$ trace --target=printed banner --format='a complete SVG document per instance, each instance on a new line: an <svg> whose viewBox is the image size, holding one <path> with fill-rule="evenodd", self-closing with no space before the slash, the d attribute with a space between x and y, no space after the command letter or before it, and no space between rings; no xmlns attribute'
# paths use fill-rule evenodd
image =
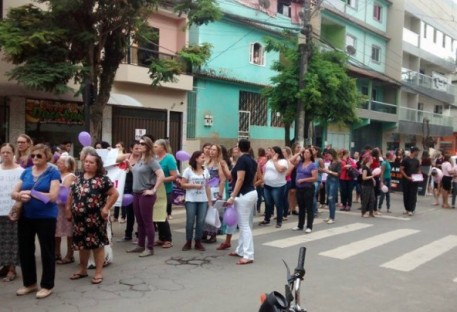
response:
<svg viewBox="0 0 457 312"><path fill-rule="evenodd" d="M13 170L0 170L0 216L7 216L9 213L11 208L15 201L11 199L11 194L13 189L19 180L21 174L23 170L11 169Z"/></svg>
<svg viewBox="0 0 457 312"><path fill-rule="evenodd" d="M113 183L119 194L119 196L114 206L122 207L122 201L123 197L127 171L129 166L125 163L121 163L116 165L105 168L107 172L107 176L110 178Z"/></svg>

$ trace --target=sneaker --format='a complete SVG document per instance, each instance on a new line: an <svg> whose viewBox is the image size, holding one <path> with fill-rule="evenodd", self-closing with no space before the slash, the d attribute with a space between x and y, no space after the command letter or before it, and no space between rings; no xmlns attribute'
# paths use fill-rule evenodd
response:
<svg viewBox="0 0 457 312"><path fill-rule="evenodd" d="M403 215L406 215L410 213L406 210L404 210Z"/></svg>
<svg viewBox="0 0 457 312"><path fill-rule="evenodd" d="M333 219L329 219L327 222L327 224L333 224L335 221Z"/></svg>
<svg viewBox="0 0 457 312"><path fill-rule="evenodd" d="M19 296L25 295L36 291L38 290L36 283L35 285L33 285L26 287L25 286L20 288L16 291L16 295Z"/></svg>
<svg viewBox="0 0 457 312"><path fill-rule="evenodd" d="M261 226L265 225L269 225L270 222L268 221L264 221L266 220L262 221L257 225Z"/></svg>
<svg viewBox="0 0 457 312"><path fill-rule="evenodd" d="M324 221L322 222L327 222L331 219L327 218L322 220Z"/></svg>
<svg viewBox="0 0 457 312"><path fill-rule="evenodd" d="M293 226L292 231L300 231L304 229L297 226L295 227L294 228Z"/></svg>
<svg viewBox="0 0 457 312"><path fill-rule="evenodd" d="M411 212L408 212L408 216L413 216L413 212L409 211Z"/></svg>
<svg viewBox="0 0 457 312"><path fill-rule="evenodd" d="M276 224L275 228L276 227L277 228L281 228L282 224Z"/></svg>
<svg viewBox="0 0 457 312"><path fill-rule="evenodd" d="M128 253L140 253L144 251L146 249L143 247L142 247L139 246L135 247L126 251Z"/></svg>
<svg viewBox="0 0 457 312"><path fill-rule="evenodd" d="M154 255L154 254L153 250L147 249L146 249L138 255L140 256L138 257L146 257Z"/></svg>
<svg viewBox="0 0 457 312"><path fill-rule="evenodd" d="M119 221L120 224L124 224L126 221L126 219L124 218L120 218Z"/></svg>
<svg viewBox="0 0 457 312"><path fill-rule="evenodd" d="M305 231L305 233L310 233L313 231L309 228L308 227Z"/></svg>
<svg viewBox="0 0 457 312"><path fill-rule="evenodd" d="M36 294L36 298L39 299L43 299L47 297L52 294L53 290L54 289L47 289L43 288L39 290Z"/></svg>

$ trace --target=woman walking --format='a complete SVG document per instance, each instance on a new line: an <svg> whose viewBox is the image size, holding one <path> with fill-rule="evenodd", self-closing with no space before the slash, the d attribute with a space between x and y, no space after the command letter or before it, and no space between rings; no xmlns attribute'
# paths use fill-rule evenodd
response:
<svg viewBox="0 0 457 312"><path fill-rule="evenodd" d="M253 263L254 259L254 245L251 226L255 204L257 200L257 193L254 186L257 170L257 164L253 158L248 155L250 147L250 143L247 139L242 139L237 143L241 154L236 164L232 170L232 192L230 197L227 201L227 205L233 204L238 214L238 225L240 230L240 234L236 251L228 255L242 257L236 264L243 265Z"/></svg>
<svg viewBox="0 0 457 312"><path fill-rule="evenodd" d="M375 178L372 174L372 171L370 167L373 161L373 157L368 154L363 157L362 162L362 176L361 189L362 217L374 217L374 213L373 213L375 205L375 193L374 188Z"/></svg>
<svg viewBox="0 0 457 312"><path fill-rule="evenodd" d="M58 213L55 238L56 244L56 248L55 252L57 264L68 264L74 262L72 243L72 239L73 229L72 222L67 220L65 211L66 207L66 202L61 202L59 197L57 201L58 209ZM60 156L56 164L61 174L61 181L60 188L68 191L71 185L76 179L74 172L76 168L76 163L74 157L68 156ZM65 257L61 258L61 243L62 237L67 237L67 251Z"/></svg>
<svg viewBox="0 0 457 312"><path fill-rule="evenodd" d="M91 149L86 151L83 161L83 173L77 177L75 181L71 186L71 191L67 203L67 213L68 219L73 218L73 249L79 251L80 263L80 269L69 278L73 281L88 276L87 271L87 267L91 249L95 262L95 274L91 281L92 284L100 284L103 280L103 274L102 270L105 259L104 246L109 244L106 228L110 209L115 203L119 195L112 182L105 174L102 160L95 150Z"/></svg>
<svg viewBox="0 0 457 312"><path fill-rule="evenodd" d="M305 147L299 155L300 159L296 167L297 168L296 181L296 195L299 208L299 215L298 226L293 228L293 230L303 230L305 217L307 213L306 233L311 233L313 228L314 214L313 205L315 194L315 182L317 181L318 171L314 161L313 150Z"/></svg>
<svg viewBox="0 0 457 312"><path fill-rule="evenodd" d="M386 186L388 190L386 191L388 192L381 192L379 200L378 211L382 211L381 210L385 197L386 201L387 213L390 213L390 200L391 178L391 163L393 160L393 155L391 152L387 152L386 155L386 159L384 159L381 163L381 164L380 187L382 191L382 186Z"/></svg>
<svg viewBox="0 0 457 312"><path fill-rule="evenodd" d="M326 188L329 212L329 218L325 220L328 224L332 224L335 222L336 204L336 200L338 189L339 178L341 169L341 164L338 159L336 151L333 149L328 149L327 152L327 158L330 162L330 165L324 169L324 172L327 173Z"/></svg>
<svg viewBox="0 0 457 312"><path fill-rule="evenodd" d="M28 294L37 291L37 277L35 257L35 240L37 235L41 250L42 276L40 284L41 288L36 294L37 299L45 298L52 294L54 286L55 274L55 241L56 221L58 210L56 203L60 182L60 173L56 168L48 164L52 157L50 148L42 144L37 144L31 148L31 152L30 156L33 162L33 166L26 169L22 174L19 182L15 187L12 198L23 203L22 212L18 222L19 253L24 286L18 289L16 293L19 296Z"/></svg>
<svg viewBox="0 0 457 312"><path fill-rule="evenodd" d="M210 187L208 183L210 178L209 172L203 167L205 160L205 154L201 151L195 151L192 155L189 161L189 167L185 169L183 173L181 186L186 190L185 200L186 214L186 243L182 248L183 251L189 251L192 247L191 245L193 237L195 240L195 249L201 251L205 251L205 249L201 242L202 242L203 229L207 208L212 206ZM195 224L195 236L193 231Z"/></svg>
<svg viewBox="0 0 457 312"><path fill-rule="evenodd" d="M156 200L156 194L157 190L163 182L164 178L164 173L159 163L154 159L153 148L153 142L149 137L143 136L140 140L140 150L142 155L140 161L131 169L133 174L133 186L134 200L133 205L138 227L138 246L127 251L129 253L140 253L139 256L142 257L152 256L153 254L155 231L153 220L153 207ZM146 244L147 237L147 246Z"/></svg>
<svg viewBox="0 0 457 312"><path fill-rule="evenodd" d="M0 179L4 180L8 179L10 187L0 189L1 198L6 199L1 204L5 206L0 207L0 266L5 273L3 280L5 282L13 281L16 277L16 266L19 265L18 249L17 222L12 222L9 218L8 214L11 207L15 204L15 200L7 200L11 195L13 187L20 181L20 177L24 169L14 162L14 147L8 143L4 143L0 149L0 154L2 161L0 168Z"/></svg>

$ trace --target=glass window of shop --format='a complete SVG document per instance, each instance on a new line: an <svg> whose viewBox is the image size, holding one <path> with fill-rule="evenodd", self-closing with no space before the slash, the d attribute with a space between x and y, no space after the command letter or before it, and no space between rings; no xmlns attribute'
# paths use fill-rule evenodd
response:
<svg viewBox="0 0 457 312"><path fill-rule="evenodd" d="M52 147L57 147L65 142L71 142L73 146L72 155L78 155L75 151L81 148L78 142L78 133L84 130L84 106L82 102L77 102L57 100L33 99L28 98L25 103L26 107L26 133L33 138L34 142L48 144Z"/></svg>

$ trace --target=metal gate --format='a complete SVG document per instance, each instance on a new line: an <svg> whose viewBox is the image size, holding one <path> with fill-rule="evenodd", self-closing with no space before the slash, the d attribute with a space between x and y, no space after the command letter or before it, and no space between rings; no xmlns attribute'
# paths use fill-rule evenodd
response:
<svg viewBox="0 0 457 312"><path fill-rule="evenodd" d="M113 145L120 140L129 146L135 140L135 129L146 129L146 133L151 135L156 139L163 138L167 138L167 111L165 110L127 108L119 107L113 107L112 132ZM170 112L170 121L169 138L170 144L174 153L181 148L182 126L182 112Z"/></svg>
<svg viewBox="0 0 457 312"><path fill-rule="evenodd" d="M251 112L249 111L239 111L239 122L238 139L249 139L250 125L250 118Z"/></svg>

